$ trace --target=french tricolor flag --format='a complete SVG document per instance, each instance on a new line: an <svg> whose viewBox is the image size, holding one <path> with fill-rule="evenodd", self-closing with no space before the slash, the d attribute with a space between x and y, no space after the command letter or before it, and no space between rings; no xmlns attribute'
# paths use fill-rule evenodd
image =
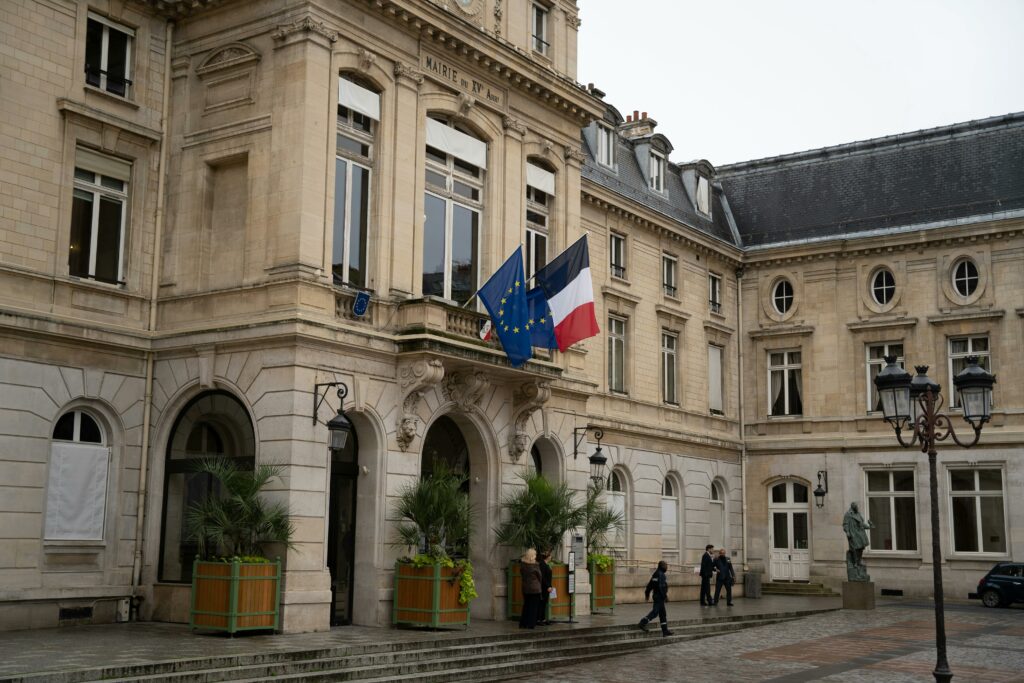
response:
<svg viewBox="0 0 1024 683"><path fill-rule="evenodd" d="M535 285L543 291L552 317L556 342L559 350L564 351L578 341L597 335L600 331L595 317L593 288L589 262L589 253L587 239L585 235L575 243L534 274Z"/></svg>

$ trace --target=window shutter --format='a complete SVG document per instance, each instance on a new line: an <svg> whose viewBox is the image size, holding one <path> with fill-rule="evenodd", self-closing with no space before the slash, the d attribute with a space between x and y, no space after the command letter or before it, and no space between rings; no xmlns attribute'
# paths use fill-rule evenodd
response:
<svg viewBox="0 0 1024 683"><path fill-rule="evenodd" d="M708 397L710 410L723 411L722 383L721 362L721 348L710 344L708 347Z"/></svg>
<svg viewBox="0 0 1024 683"><path fill-rule="evenodd" d="M51 447L51 453L44 538L54 540L102 540L106 503L109 448L105 446L97 446L69 443L54 442Z"/></svg>
<svg viewBox="0 0 1024 683"><path fill-rule="evenodd" d="M465 134L431 118L426 118L426 144L481 168L486 168L486 159L487 145L482 141Z"/></svg>
<svg viewBox="0 0 1024 683"><path fill-rule="evenodd" d="M376 121L380 120L380 95L373 92L343 77L339 77L339 104L364 115Z"/></svg>
<svg viewBox="0 0 1024 683"><path fill-rule="evenodd" d="M108 177L128 182L131 174L131 164L125 161L97 153L86 148L78 147L76 151L75 166Z"/></svg>
<svg viewBox="0 0 1024 683"><path fill-rule="evenodd" d="M555 178L554 174L532 163L527 163L526 170L526 177L527 185L553 196L555 193Z"/></svg>

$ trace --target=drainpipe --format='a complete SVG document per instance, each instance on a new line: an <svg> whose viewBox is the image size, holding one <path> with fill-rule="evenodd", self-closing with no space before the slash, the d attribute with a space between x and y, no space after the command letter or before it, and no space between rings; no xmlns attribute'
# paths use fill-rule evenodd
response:
<svg viewBox="0 0 1024 683"><path fill-rule="evenodd" d="M742 507L741 521L742 535L742 563L744 572L749 570L748 560L747 517L747 483L746 478L747 450L745 438L744 389L743 321L742 316L742 287L743 267L736 268L737 290L737 349L739 433L741 444L741 485Z"/></svg>
<svg viewBox="0 0 1024 683"><path fill-rule="evenodd" d="M174 23L168 20L165 33L165 50L163 96L161 116L161 134L156 211L154 223L155 229L154 252L151 279L148 326L150 348L146 354L146 371L140 469L137 502L135 544L132 571L131 595L135 597L139 589L143 564L143 538L147 491L155 352L151 349L157 322L157 305L162 247L162 237L165 219L165 193L166 171L169 143L169 117L171 74L171 51Z"/></svg>

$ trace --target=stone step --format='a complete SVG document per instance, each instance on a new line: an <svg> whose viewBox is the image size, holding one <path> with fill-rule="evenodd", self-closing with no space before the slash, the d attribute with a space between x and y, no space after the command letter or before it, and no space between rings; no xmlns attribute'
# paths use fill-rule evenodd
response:
<svg viewBox="0 0 1024 683"><path fill-rule="evenodd" d="M388 642L308 650L240 655L160 662L134 666L105 667L75 671L32 674L13 679L19 683L77 683L114 679L122 681L194 683L236 680L372 680L400 672L405 676L437 674L439 669L448 670L457 664L462 668L473 668L475 660L512 665L523 660L523 652L530 652L529 662L576 652L583 657L612 654L674 640L687 640L762 625L778 623L803 616L812 612L785 613L738 616L710 616L702 619L670 620L670 626L677 635L663 640L655 625L650 633L644 633L634 626L621 624L563 630L509 633L413 641Z"/></svg>

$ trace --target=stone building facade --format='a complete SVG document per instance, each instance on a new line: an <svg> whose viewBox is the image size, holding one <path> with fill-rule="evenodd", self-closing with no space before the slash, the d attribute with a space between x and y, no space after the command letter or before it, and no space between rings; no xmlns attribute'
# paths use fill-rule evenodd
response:
<svg viewBox="0 0 1024 683"><path fill-rule="evenodd" d="M944 365L953 339L979 347L987 334L998 381L996 417L980 451L943 454L950 477L974 467L977 487L1001 473L1004 545L950 556L949 575L959 591L985 562L1020 553L1021 429L1019 386L1024 246L1020 226L1022 117L718 169L706 161L672 163L672 146L645 113L625 117L575 80L578 9L572 0L442 0L136 1L13 0L0 7L2 38L0 162L0 629L122 618L126 597L140 597L142 618L186 621L193 546L182 531L182 514L204 489L188 470L195 458L214 456L283 464L284 475L271 496L289 505L296 524L295 547L283 550L282 624L286 631L322 630L334 623L388 624L394 559L392 497L440 454L467 471L477 517L470 547L479 592L473 617L500 618L504 612L506 563L520 550L495 546L501 499L531 467L582 492L587 483L596 427L610 463L606 494L628 521L612 542L623 571L665 559L691 565L709 541L778 579L767 550L771 485L787 483L787 535L806 511L807 577L838 580L843 543L834 525L849 501L874 497L872 473L912 470L916 519L925 519L924 481L916 451L895 452L892 437L865 408L870 345L903 342L907 353ZM512 369L495 343L479 339L483 316L468 298L514 249L524 244L528 272L587 234L600 336ZM939 197L883 178L892 192L924 202L914 213L865 202L858 213L832 199L773 193L781 177L826 164L954 144L975 152L976 165ZM912 552L869 552L879 585L927 593L923 520ZM783 378L801 370L800 411L770 415L772 353L783 350ZM341 407L355 427L348 450L331 454L323 421ZM771 214L792 199L839 208L833 222ZM894 293L884 306L864 294L883 265L892 273ZM830 470L831 492L822 511L805 505L818 470ZM342 405L330 394L314 421L314 385L342 381L350 390ZM1006 162L987 165L981 142L999 134ZM783 275L792 288L786 314L774 308L774 290ZM959 495L993 511L989 488ZM372 294L366 313L353 312L357 292Z"/></svg>

